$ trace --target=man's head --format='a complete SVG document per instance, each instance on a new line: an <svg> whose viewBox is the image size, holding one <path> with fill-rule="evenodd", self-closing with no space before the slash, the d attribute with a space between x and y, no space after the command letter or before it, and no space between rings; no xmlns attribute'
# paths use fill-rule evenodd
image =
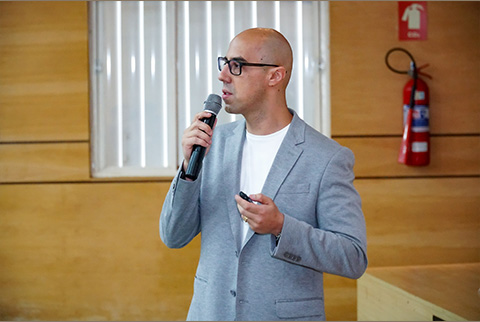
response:
<svg viewBox="0 0 480 322"><path fill-rule="evenodd" d="M238 62L241 66L241 74L237 76L231 73L228 66L219 66L222 68L218 79L224 83L223 94L227 112L245 114L251 110L273 105L286 105L285 98L285 91L291 75L293 58L291 47L285 37L274 29L260 28L254 28L243 31L231 41L225 60L230 61L230 67L239 73ZM259 64L255 66L248 65L248 63ZM269 66L258 66L265 64ZM222 64L227 63L222 60Z"/></svg>

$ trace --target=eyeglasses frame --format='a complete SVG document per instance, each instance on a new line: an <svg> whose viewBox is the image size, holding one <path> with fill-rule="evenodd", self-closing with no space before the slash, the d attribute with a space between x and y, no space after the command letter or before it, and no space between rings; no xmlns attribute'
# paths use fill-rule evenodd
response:
<svg viewBox="0 0 480 322"><path fill-rule="evenodd" d="M219 71L221 72L224 66L228 65L230 73L235 76L240 76L242 72L242 67L244 66L265 67L280 67L280 65L270 64L252 63L240 61L239 60L234 58L234 59L229 60L225 57L218 57L217 59L217 63ZM231 67L230 62L233 61L239 64L239 72L238 74L234 74ZM223 67L222 65L223 62Z"/></svg>

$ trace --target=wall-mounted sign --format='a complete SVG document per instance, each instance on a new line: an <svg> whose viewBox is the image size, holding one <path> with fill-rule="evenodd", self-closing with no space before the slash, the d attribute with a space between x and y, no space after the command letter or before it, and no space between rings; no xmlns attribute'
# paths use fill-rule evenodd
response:
<svg viewBox="0 0 480 322"><path fill-rule="evenodd" d="M427 1L398 1L399 9L399 40L427 40Z"/></svg>

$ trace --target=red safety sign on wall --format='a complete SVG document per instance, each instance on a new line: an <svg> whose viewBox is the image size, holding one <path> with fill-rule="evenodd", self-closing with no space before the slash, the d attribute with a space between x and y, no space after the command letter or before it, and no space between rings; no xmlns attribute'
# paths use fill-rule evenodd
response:
<svg viewBox="0 0 480 322"><path fill-rule="evenodd" d="M427 40L427 1L398 1L399 9L399 40Z"/></svg>

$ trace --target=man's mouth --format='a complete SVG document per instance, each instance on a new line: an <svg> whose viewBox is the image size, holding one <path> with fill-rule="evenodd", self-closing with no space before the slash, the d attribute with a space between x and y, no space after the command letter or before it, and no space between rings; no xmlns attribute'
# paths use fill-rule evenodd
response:
<svg viewBox="0 0 480 322"><path fill-rule="evenodd" d="M222 97L224 100L227 99L232 96L232 93L224 89L222 90L222 94L223 92Z"/></svg>

